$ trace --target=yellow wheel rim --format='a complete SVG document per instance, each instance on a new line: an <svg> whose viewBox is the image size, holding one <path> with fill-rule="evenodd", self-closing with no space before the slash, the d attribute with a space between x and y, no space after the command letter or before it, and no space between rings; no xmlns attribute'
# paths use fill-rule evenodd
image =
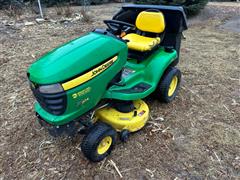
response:
<svg viewBox="0 0 240 180"><path fill-rule="evenodd" d="M102 154L106 153L110 147L112 143L112 138L109 136L107 136L103 138L97 148L97 153L101 155Z"/></svg>
<svg viewBox="0 0 240 180"><path fill-rule="evenodd" d="M175 76L173 77L168 90L168 96L171 97L174 93L177 87L178 82L178 78L179 77Z"/></svg>

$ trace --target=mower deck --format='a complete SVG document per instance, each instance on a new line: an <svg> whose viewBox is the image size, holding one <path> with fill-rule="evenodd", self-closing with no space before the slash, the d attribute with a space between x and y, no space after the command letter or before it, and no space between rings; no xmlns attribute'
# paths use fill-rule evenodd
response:
<svg viewBox="0 0 240 180"><path fill-rule="evenodd" d="M149 109L147 105L144 101L140 100L138 100L133 102L134 106L134 110L130 112L126 113L120 112L115 109L116 108L109 107L105 107L101 109L100 109L95 113L96 117L96 119L100 121L110 125L116 130L120 132L124 130L128 130L130 132L134 132L140 130L146 123L149 117Z"/></svg>

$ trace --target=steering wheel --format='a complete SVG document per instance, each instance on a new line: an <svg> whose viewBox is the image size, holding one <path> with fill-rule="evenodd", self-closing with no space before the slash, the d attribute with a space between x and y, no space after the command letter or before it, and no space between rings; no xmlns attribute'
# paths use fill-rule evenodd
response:
<svg viewBox="0 0 240 180"><path fill-rule="evenodd" d="M135 26L129 23L123 22L124 21L112 20L104 20L103 22L105 23L110 30L111 31L115 34L121 34L122 32L126 32L130 30L131 29L135 28Z"/></svg>

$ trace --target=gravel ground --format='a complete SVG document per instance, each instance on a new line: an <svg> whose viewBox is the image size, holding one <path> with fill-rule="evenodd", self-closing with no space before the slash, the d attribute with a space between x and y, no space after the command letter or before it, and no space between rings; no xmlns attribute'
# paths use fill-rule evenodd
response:
<svg viewBox="0 0 240 180"><path fill-rule="evenodd" d="M80 21L58 23L61 18L57 16L54 8L50 8L46 12L50 19L57 20L58 22L48 22L26 26L26 22L33 22L35 16L30 12L18 17L18 20L6 16L5 12L0 11L0 105L0 179L121 179L115 168L111 165L110 160L115 162L124 179L240 179L240 173L240 81L240 33L234 31L235 27L230 29L227 25L231 19L239 19L240 5L236 3L210 3L199 16L191 19L189 29L185 34L186 38L183 42L179 67L183 74L183 80L180 92L175 101L170 104L162 104L153 99L147 99L151 112L152 117L146 127L138 133L132 135L127 143L123 144L119 142L112 154L105 161L98 163L91 163L83 156L79 147L82 138L81 134L72 139L65 138L61 139L52 139L36 122L33 107L34 99L29 89L26 77L26 69L34 60L53 48L97 27L103 27L102 20L110 18L122 4L113 4L90 7L92 20L88 23ZM72 11L79 13L80 7L73 7ZM159 126L162 130L156 130Z"/></svg>

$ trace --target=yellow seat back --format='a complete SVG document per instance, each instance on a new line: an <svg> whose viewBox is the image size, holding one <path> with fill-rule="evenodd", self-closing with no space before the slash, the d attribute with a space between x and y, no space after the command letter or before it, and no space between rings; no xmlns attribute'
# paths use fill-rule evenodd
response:
<svg viewBox="0 0 240 180"><path fill-rule="evenodd" d="M161 33L163 32L165 28L165 24L164 15L163 16L162 12L154 12L142 11L137 17L136 22L136 26L139 30L147 32L156 33Z"/></svg>

